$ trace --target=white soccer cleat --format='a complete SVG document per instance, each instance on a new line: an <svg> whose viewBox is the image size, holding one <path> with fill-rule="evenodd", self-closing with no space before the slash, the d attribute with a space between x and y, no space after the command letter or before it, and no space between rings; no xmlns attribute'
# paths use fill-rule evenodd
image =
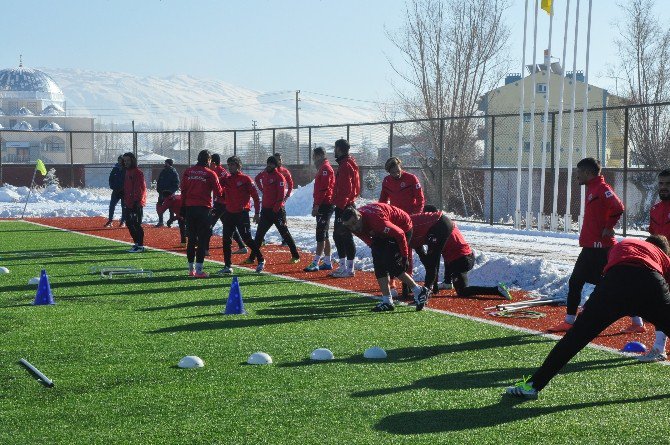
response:
<svg viewBox="0 0 670 445"><path fill-rule="evenodd" d="M338 278L343 278L354 277L355 273L353 271L349 271L344 267L340 267L332 273L330 275L331 277Z"/></svg>

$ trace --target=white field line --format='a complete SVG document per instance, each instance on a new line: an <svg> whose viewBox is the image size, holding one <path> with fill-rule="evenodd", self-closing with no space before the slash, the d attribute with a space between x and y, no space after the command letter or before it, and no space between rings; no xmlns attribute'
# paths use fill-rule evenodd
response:
<svg viewBox="0 0 670 445"><path fill-rule="evenodd" d="M426 306L424 310L431 311L467 320L474 321L511 330L535 335L549 339L556 340L560 340L560 336L555 335L527 328L506 324L498 321L432 308ZM368 293L358 292L329 285L288 276L279 275L268 272L262 272L265 274L274 276L285 280L312 285L332 290L363 296L380 301L380 297ZM108 241L118 242L123 244L132 245L132 243L75 231L47 225L31 221L21 221L39 226L64 231ZM623 352L617 349L605 346L589 343L587 347L632 358L640 355ZM145 246L146 249L158 251L182 257L186 257L184 254L163 249ZM661 362L653 362L666 366L670 366L670 361L666 360ZM221 261L208 259L206 261L217 264L225 264ZM233 267L254 271L252 268L241 266L235 266ZM399 302L396 304L406 305L406 303Z"/></svg>

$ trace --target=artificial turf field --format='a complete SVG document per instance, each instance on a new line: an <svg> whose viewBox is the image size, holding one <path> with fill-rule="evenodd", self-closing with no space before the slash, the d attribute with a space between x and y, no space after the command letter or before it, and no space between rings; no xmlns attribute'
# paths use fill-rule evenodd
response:
<svg viewBox="0 0 670 445"><path fill-rule="evenodd" d="M0 263L12 272L0 278L0 443L72 444L117 443L163 444L302 443L667 443L667 413L670 408L669 366L639 365L635 360L587 347L540 395L540 400L523 402L502 396L503 388L539 366L554 342L546 338L432 312L400 307L393 313L371 314L372 300L348 293L237 269L248 315L222 316L231 278L188 279L183 257L157 251L127 255L128 245L19 222L1 222L0 227ZM128 265L154 270L154 278L104 278L88 273L94 265ZM43 267L48 271L57 305L32 307L36 287L26 285ZM55 382L55 388L42 387L17 362L25 357ZM174 365L185 355L199 355L207 365L201 370L181 370ZM386 349L389 358L375 363L362 359L362 351L375 344ZM246 358L255 351L269 352L275 363L269 366L246 366ZM337 360L326 363L309 362L310 351L321 346L332 350Z"/></svg>

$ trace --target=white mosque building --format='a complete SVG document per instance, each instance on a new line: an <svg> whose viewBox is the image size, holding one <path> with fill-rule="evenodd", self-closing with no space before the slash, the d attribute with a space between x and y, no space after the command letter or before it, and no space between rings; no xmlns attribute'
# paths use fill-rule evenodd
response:
<svg viewBox="0 0 670 445"><path fill-rule="evenodd" d="M32 163L39 158L48 164L92 163L94 141L93 136L94 118L68 116L65 97L61 89L49 75L39 70L25 67L20 62L19 67L0 70L0 147L2 163Z"/></svg>

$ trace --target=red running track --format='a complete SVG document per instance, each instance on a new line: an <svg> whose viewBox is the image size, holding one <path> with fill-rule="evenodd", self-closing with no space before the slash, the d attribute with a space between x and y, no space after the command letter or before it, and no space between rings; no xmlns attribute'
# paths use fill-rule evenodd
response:
<svg viewBox="0 0 670 445"><path fill-rule="evenodd" d="M432 308L480 318L494 320L509 325L521 327L543 332L548 328L562 321L565 311L565 307L544 306L534 309L546 314L545 318L535 319L501 318L490 316L484 308L505 302L501 298L493 297L458 298L453 290L443 291L429 299L428 306ZM307 273L302 270L312 260L312 254L305 252L300 262L296 264L290 263L290 253L286 247L267 245L262 249L266 260L266 271L307 281L329 285L348 290L380 295L374 274L367 272L357 272L355 279L340 279L328 277L326 271ZM122 241L132 242L127 229L117 227L103 228L106 218L100 217L85 217L79 218L66 217L62 218L32 218L27 220L50 226ZM620 350L629 341L640 341L649 347L653 344L654 334L652 325L647 325L648 332L644 334L623 334L619 332L629 324L629 318L624 318L612 325L597 338L594 343ZM184 254L186 248L180 246L178 228L156 228L145 224L145 245ZM209 259L223 261L221 238L216 236L211 241ZM239 266L246 256L244 255L233 255L233 263ZM515 300L523 299L527 294L523 291L512 291ZM187 267L185 263L184 272L186 276Z"/></svg>

